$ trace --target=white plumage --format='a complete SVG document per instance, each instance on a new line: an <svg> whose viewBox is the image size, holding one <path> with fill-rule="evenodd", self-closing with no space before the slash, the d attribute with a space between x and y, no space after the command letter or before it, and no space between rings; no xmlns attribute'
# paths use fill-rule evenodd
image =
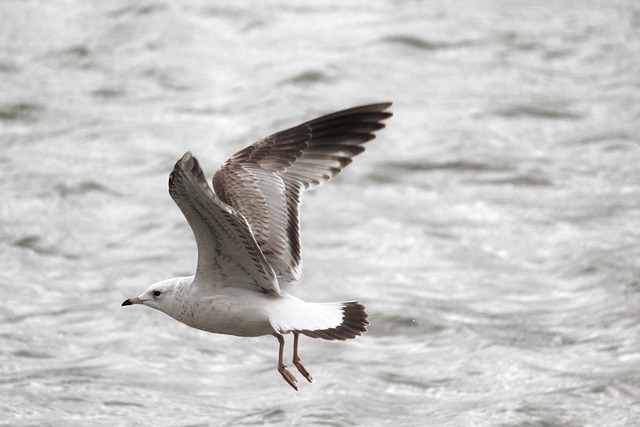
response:
<svg viewBox="0 0 640 427"><path fill-rule="evenodd" d="M284 334L292 332L294 336L293 362L304 377L311 382L311 377L298 358L298 339L300 333L316 338L344 340L354 338L367 331L368 316L363 305L357 302L327 303L308 303L284 292L280 287L294 284L301 275L299 208L303 191L318 186L336 175L364 150L363 144L374 138L373 132L384 127L381 122L392 115L386 111L391 103L380 103L340 111L274 134L255 143L233 155L213 177L213 189L207 183L197 160L188 151L176 164L169 178L169 192L192 228L198 248L198 260L195 276L169 279L153 284L140 296L126 300L123 305L142 304L157 309L190 326L210 332L242 336L275 335L280 343L278 369L286 381L297 391L296 379L286 368L283 361Z"/></svg>

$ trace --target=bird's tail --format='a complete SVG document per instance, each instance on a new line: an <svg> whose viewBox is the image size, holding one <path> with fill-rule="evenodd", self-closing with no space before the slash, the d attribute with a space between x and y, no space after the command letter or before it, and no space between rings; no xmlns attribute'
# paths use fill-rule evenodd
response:
<svg viewBox="0 0 640 427"><path fill-rule="evenodd" d="M337 326L325 329L309 330L299 330L305 335L314 338L320 338L328 340L344 340L356 338L366 332L369 324L368 317L365 306L355 301L341 303L342 321Z"/></svg>
<svg viewBox="0 0 640 427"><path fill-rule="evenodd" d="M279 304L274 305L270 321L273 328L280 333L297 332L313 338L320 338L328 340L344 340L356 338L367 331L368 321L368 315L364 306L358 302L322 303L309 303L287 294L284 294Z"/></svg>

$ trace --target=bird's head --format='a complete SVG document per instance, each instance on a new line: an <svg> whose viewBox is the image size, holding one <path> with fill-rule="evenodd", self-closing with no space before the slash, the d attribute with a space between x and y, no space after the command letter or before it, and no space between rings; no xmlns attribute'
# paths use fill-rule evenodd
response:
<svg viewBox="0 0 640 427"><path fill-rule="evenodd" d="M161 311L171 315L171 309L175 302L175 295L180 292L183 286L191 281L192 277L185 278L181 277L177 278L167 279L153 284L146 289L142 294L137 297L129 298L122 303L122 306L141 304Z"/></svg>

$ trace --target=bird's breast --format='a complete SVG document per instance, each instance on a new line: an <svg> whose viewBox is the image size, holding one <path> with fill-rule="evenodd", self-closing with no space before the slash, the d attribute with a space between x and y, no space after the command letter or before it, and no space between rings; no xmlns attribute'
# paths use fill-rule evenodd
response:
<svg viewBox="0 0 640 427"><path fill-rule="evenodd" d="M237 292L233 290L229 292L222 292L210 295L200 296L196 299L197 302L182 310L178 320L194 328L214 333L241 336L259 336L273 333L274 331L269 321L267 306L271 297L252 291Z"/></svg>

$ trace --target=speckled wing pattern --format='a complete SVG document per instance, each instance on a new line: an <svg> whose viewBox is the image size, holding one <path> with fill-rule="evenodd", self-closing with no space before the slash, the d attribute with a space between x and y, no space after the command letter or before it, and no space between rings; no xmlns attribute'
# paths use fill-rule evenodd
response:
<svg viewBox="0 0 640 427"><path fill-rule="evenodd" d="M176 164L169 178L169 193L186 218L194 234L198 250L198 259L195 279L195 283L218 287L235 286L271 294L280 294L280 289L273 270L258 246L244 217L219 199L210 188L196 158L188 151Z"/></svg>
<svg viewBox="0 0 640 427"><path fill-rule="evenodd" d="M316 187L337 175L352 162L352 158L364 151L364 144L375 137L374 132L385 127L382 121L393 115L386 111L392 103L380 103L357 107L333 113L276 133L261 140L234 154L213 177L213 185L216 196L245 217L259 247L275 273L280 283L289 283L297 281L301 273L301 261L299 219L299 209L302 193L306 190Z"/></svg>

